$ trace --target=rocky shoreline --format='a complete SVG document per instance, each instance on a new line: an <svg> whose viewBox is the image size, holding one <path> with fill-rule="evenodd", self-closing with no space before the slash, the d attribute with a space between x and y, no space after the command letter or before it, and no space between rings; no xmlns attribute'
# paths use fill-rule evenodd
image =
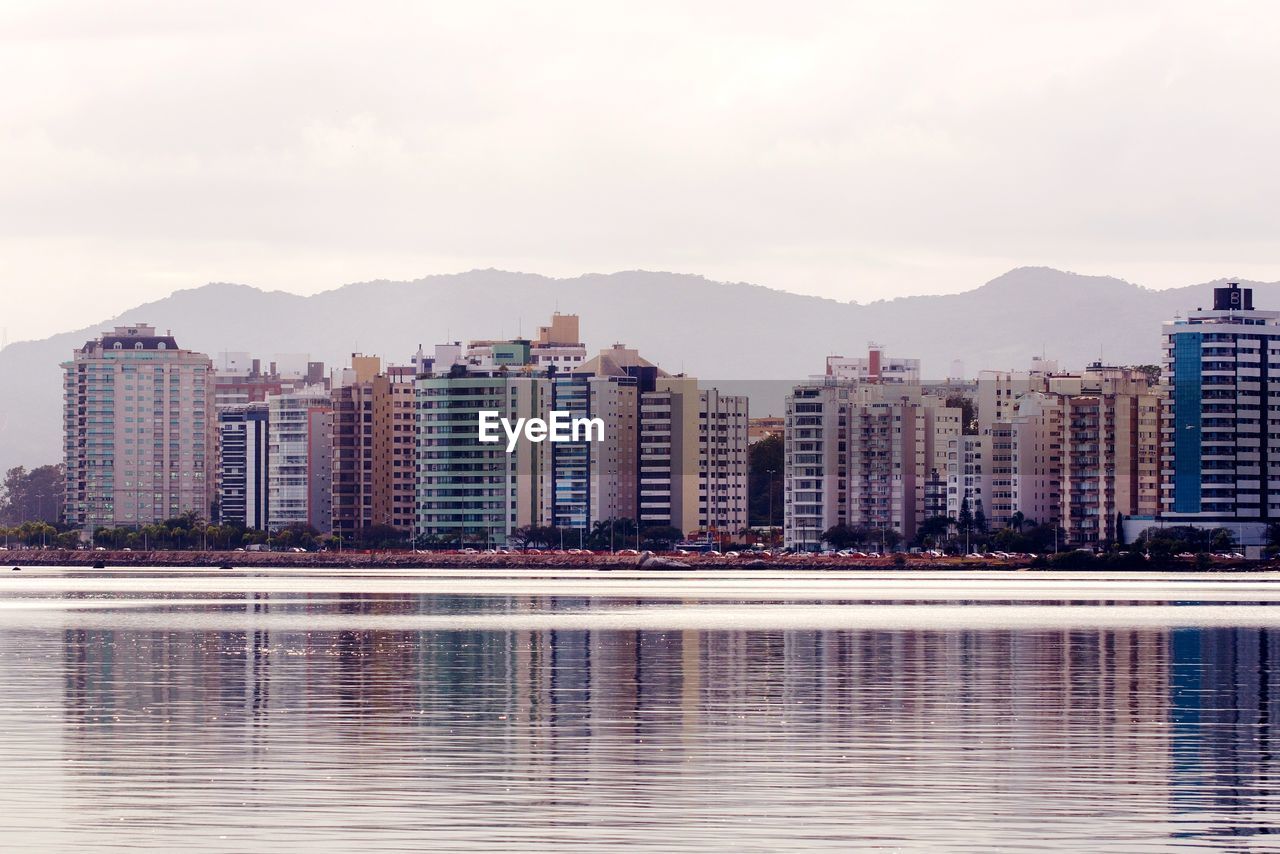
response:
<svg viewBox="0 0 1280 854"><path fill-rule="evenodd" d="M16 567L59 566L74 568L123 568L136 567L236 569L344 569L349 570L458 569L691 570L847 570L851 569L952 570L1033 570L1030 559L950 557L944 558L904 555L902 564L891 557L869 558L814 555L758 557L746 552L738 556L691 554L687 555L545 554L467 554L455 552L359 551L307 553L268 552L21 550L1 553L0 564ZM1280 563L1215 559L1208 569L1215 571L1271 571L1280 569ZM1199 569L1191 559L1183 558L1149 568L1154 571Z"/></svg>

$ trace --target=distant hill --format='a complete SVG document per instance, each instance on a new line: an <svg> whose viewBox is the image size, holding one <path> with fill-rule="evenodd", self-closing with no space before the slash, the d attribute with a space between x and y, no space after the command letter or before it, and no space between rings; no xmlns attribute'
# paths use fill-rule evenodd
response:
<svg viewBox="0 0 1280 854"><path fill-rule="evenodd" d="M555 309L581 315L584 341L593 350L620 341L636 347L663 367L715 380L794 380L820 372L827 354L854 355L876 340L895 355L920 357L927 377L945 377L954 358L962 360L968 376L987 368L1020 369L1041 352L1072 369L1100 358L1113 363L1158 362L1160 322L1210 301L1209 284L1155 292L1114 278L1082 276L1046 268L1017 268L972 291L954 295L910 297L861 305L784 292L750 284L714 282L697 276L639 271L586 275L568 280L488 269L407 282L376 281L349 285L307 297L230 284L209 284L131 309L91 327L37 341L14 343L0 353L0 472L16 464L37 465L60 460L60 363L70 357L73 349L112 324L145 322L173 332L181 346L207 352L250 351L268 360L274 353L303 353L337 366L356 350L404 362L417 347L447 340L533 335ZM1258 307L1280 306L1280 283L1246 283L1255 288Z"/></svg>

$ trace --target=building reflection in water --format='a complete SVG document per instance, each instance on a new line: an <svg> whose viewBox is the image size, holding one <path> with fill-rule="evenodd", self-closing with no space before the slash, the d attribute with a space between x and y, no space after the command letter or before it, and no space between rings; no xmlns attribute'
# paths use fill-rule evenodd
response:
<svg viewBox="0 0 1280 854"><path fill-rule="evenodd" d="M692 839L747 822L762 840L876 839L886 844L943 842L961 827L996 844L1020 827L1044 840L1078 841L1105 829L1113 840L1243 837L1267 832L1273 812L1276 634L1258 630L686 631L334 631L168 632L67 629L62 639L66 760L76 772L68 788L89 810L114 811L161 833L190 829L192 810L208 826L246 823L287 836L356 821L374 833L432 831L475 843L502 839L499 829L519 827L548 842L590 827L594 838L620 842L665 828ZM244 609L263 616L280 607L350 615L574 610L592 605L587 599L402 597L267 601L258 595Z"/></svg>

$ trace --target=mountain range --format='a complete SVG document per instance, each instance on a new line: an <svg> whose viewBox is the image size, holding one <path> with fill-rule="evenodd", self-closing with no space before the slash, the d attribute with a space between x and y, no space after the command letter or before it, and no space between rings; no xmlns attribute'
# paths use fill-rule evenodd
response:
<svg viewBox="0 0 1280 854"><path fill-rule="evenodd" d="M88 327L35 341L13 343L0 352L0 468L56 462L61 456L61 364L78 346L113 325L147 323L172 332L180 346L209 353L249 351L268 361L276 353L305 353L332 366L343 365L353 351L380 355L392 362L405 362L418 347L451 340L532 336L555 310L581 315L582 336L591 352L621 341L671 372L684 372L732 387L752 387L754 413L776 413L786 382L821 373L827 354L858 355L873 341L885 346L890 355L920 357L924 377L946 377L957 358L971 377L982 369L1026 369L1033 355L1045 355L1069 370L1099 360L1117 365L1159 362L1161 321L1211 302L1211 283L1154 291L1116 278L1080 275L1047 268L1017 268L975 289L954 295L916 296L859 304L796 294L745 283L725 283L685 274L631 271L563 279L489 269L403 281L369 281L306 296L219 282L181 291ZM1280 283L1241 282L1254 288L1258 308L1280 307Z"/></svg>

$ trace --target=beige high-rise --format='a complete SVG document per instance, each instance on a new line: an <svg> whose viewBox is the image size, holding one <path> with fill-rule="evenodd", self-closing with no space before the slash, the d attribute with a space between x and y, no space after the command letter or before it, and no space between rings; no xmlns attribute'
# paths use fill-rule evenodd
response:
<svg viewBox="0 0 1280 854"><path fill-rule="evenodd" d="M138 324L118 327L76 350L71 361L64 362L64 450L66 469L65 515L68 523L89 531L98 526L140 526L190 512L209 518L213 496L214 403L212 362L207 355L180 348L171 334L159 335L153 326Z"/></svg>

